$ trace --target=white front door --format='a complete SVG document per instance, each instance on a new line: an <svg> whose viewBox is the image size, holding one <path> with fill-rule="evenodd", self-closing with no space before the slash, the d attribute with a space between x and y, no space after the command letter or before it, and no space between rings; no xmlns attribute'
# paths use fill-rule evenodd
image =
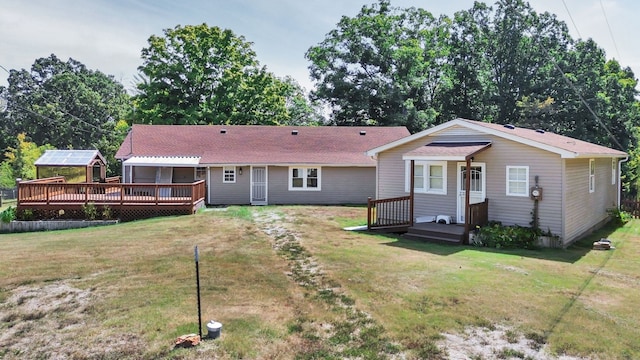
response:
<svg viewBox="0 0 640 360"><path fill-rule="evenodd" d="M470 172L470 189L469 200L470 204L479 203L485 201L486 193L486 185L485 163L471 163ZM459 162L457 166L457 223L465 223L465 208L466 186L466 163Z"/></svg>
<svg viewBox="0 0 640 360"><path fill-rule="evenodd" d="M251 205L267 205L267 167L251 167Z"/></svg>

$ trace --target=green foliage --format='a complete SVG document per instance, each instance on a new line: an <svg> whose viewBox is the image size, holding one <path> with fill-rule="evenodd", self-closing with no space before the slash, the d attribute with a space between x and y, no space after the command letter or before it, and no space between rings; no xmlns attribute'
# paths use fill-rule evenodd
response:
<svg viewBox="0 0 640 360"><path fill-rule="evenodd" d="M11 164L7 161L3 161L0 165L0 187L5 188L13 188L15 185L15 178Z"/></svg>
<svg viewBox="0 0 640 360"><path fill-rule="evenodd" d="M15 184L15 178L20 178L24 180L31 180L36 178L36 171L35 162L47 149L53 149L52 145L47 145L39 146L36 144L27 140L26 134L22 133L17 135L17 147L9 147L7 152L5 153L6 161L11 168L11 176L14 176L12 188ZM4 180L9 184L9 179Z"/></svg>
<svg viewBox="0 0 640 360"><path fill-rule="evenodd" d="M433 124L436 115L433 102L445 71L441 65L448 51L446 43L448 21L441 21L425 10L413 8L405 9L392 8L387 0L364 8L355 18L343 16L335 29L328 33L323 42L307 50L306 57L310 62L311 77L318 83L313 96L328 103L332 110L332 123L340 125L369 125L372 121L382 126L405 125L412 131L418 131Z"/></svg>
<svg viewBox="0 0 640 360"><path fill-rule="evenodd" d="M89 202L82 205L82 209L87 220L94 220L96 219L98 215L98 211L94 203Z"/></svg>
<svg viewBox="0 0 640 360"><path fill-rule="evenodd" d="M528 227L517 226L504 226L499 222L493 222L485 226L479 228L473 241L473 245L495 248L509 248L530 249L534 249L538 238L543 234L539 231Z"/></svg>
<svg viewBox="0 0 640 360"><path fill-rule="evenodd" d="M135 121L150 124L254 124L275 125L291 122L290 107L305 113L306 109L298 109L299 94L289 81L281 81L259 64L249 42L229 30L202 24L197 26L187 25L164 30L164 36L151 36L148 40L148 46L142 50L143 65L139 67L144 79L137 86L139 93L135 99L136 104Z"/></svg>
<svg viewBox="0 0 640 360"><path fill-rule="evenodd" d="M633 218L631 214L616 207L612 208L606 210L609 215L612 223L617 226L621 226L632 220Z"/></svg>
<svg viewBox="0 0 640 360"><path fill-rule="evenodd" d="M114 136L114 128L118 120L123 119L130 110L130 99L123 86L112 78L98 71L89 70L81 63L73 59L63 62L54 55L48 57L36 59L30 70L11 70L8 80L9 86L4 91L7 98L7 126L5 130L9 136L16 137L20 133L28 134L31 141L37 144L50 144L56 148L92 149L97 147L99 143L114 143L118 141ZM110 153L101 148L103 155L108 156Z"/></svg>
<svg viewBox="0 0 640 360"><path fill-rule="evenodd" d="M0 213L0 220L4 223L9 223L14 220L16 219L16 210L15 208L10 206L6 209Z"/></svg>
<svg viewBox="0 0 640 360"><path fill-rule="evenodd" d="M445 16L437 18L423 9L392 7L390 1L380 0L372 5L366 6L354 17L344 16L320 43L308 49L305 57L311 62L310 75L317 84L312 96L330 105L332 123L342 125L406 125L412 133L458 117L550 131L625 151L633 150L632 158L625 167L624 187L635 195L640 182L636 129L640 128L640 103L637 99L637 81L631 69L606 58L605 52L592 40L573 40L566 25L550 13L538 13L524 0L498 0L493 8L477 1L469 10L457 11L452 18Z"/></svg>
<svg viewBox="0 0 640 360"><path fill-rule="evenodd" d="M102 217L104 220L108 220L112 219L113 215L113 212L111 208L107 205L105 205L102 209Z"/></svg>

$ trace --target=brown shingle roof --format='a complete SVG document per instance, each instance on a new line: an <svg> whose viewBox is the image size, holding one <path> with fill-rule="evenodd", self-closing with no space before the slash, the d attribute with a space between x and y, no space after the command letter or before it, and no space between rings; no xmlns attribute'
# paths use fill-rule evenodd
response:
<svg viewBox="0 0 640 360"><path fill-rule="evenodd" d="M529 140L547 146L574 153L578 156L584 156L595 155L626 156L626 153L614 149L569 137L545 131L541 131L517 127L507 127L504 125L461 119L465 122L476 125L496 131L502 132L508 136L514 136L524 140Z"/></svg>
<svg viewBox="0 0 640 360"><path fill-rule="evenodd" d="M201 156L200 164L319 164L373 166L376 162L365 154L366 150L409 136L408 130L404 127L338 127L334 126L312 127L238 125L134 125L115 156L119 159L127 159L133 156L163 156L167 157L190 156Z"/></svg>
<svg viewBox="0 0 640 360"><path fill-rule="evenodd" d="M434 142L405 153L404 156L411 157L427 157L434 158L451 159L453 158L463 160L468 156L475 154L491 146L490 142Z"/></svg>
<svg viewBox="0 0 640 360"><path fill-rule="evenodd" d="M628 156L625 152L561 135L549 132L515 127L506 127L503 125L470 120L458 118L425 130L394 142L370 149L367 153L371 156L375 156L381 152L389 150L401 145L444 131L457 127L471 129L481 133L490 134L541 149L555 153L564 158L611 157L616 157L620 158ZM470 134L467 138L473 138Z"/></svg>

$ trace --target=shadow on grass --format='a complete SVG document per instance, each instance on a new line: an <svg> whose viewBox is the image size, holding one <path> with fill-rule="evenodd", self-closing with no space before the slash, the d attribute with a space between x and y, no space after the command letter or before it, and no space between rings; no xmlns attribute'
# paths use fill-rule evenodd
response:
<svg viewBox="0 0 640 360"><path fill-rule="evenodd" d="M543 248L534 250L520 249L500 249L483 247L479 247L468 245L456 245L432 243L422 241L403 238L400 234L394 233L381 234L381 233L368 232L368 234L389 238L391 241L382 244L386 246L401 248L414 251L419 251L442 256L446 256L467 250L480 252L505 254L560 262L575 263L592 251L601 251L599 250L593 250L593 242L608 237L617 230L616 226L608 225L576 242L565 249L557 248Z"/></svg>

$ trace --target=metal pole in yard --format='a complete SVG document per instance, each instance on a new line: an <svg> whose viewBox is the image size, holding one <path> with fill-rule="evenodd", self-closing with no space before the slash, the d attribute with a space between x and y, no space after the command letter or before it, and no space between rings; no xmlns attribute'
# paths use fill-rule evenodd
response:
<svg viewBox="0 0 640 360"><path fill-rule="evenodd" d="M198 318L199 336L201 340L202 338L202 330L201 309L200 287L199 272L199 261L198 246L195 246L195 261L196 271L197 293L197 298L198 314Z"/></svg>

